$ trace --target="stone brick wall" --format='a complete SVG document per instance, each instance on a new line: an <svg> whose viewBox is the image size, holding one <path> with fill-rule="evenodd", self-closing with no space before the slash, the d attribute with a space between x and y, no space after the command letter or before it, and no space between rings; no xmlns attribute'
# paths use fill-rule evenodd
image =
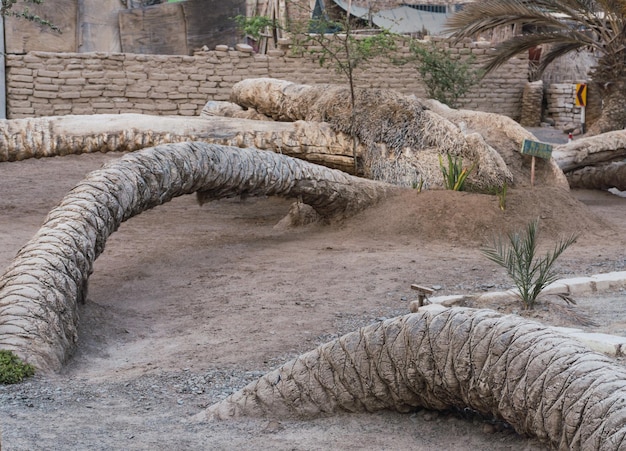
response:
<svg viewBox="0 0 626 451"><path fill-rule="evenodd" d="M247 78L270 77L310 84L329 83L345 83L344 79L331 68L321 67L316 59L310 56L297 57L287 50L271 50L268 55L254 54L249 46L240 45L237 50L219 47L214 50L187 56L144 55L109 53L59 53L33 52L23 55L7 55L7 118L76 114L139 113L162 115L198 115L208 100L228 100L232 84ZM522 58L513 60L485 79L463 99L462 104L468 108L498 113L519 119L522 93L526 82L527 59ZM425 89L414 67L393 65L382 61L357 74L359 86L391 88L404 93L425 97ZM460 55L476 54L478 64L491 46L484 42L466 42L450 50ZM405 48L401 48L401 54L409 51Z"/></svg>

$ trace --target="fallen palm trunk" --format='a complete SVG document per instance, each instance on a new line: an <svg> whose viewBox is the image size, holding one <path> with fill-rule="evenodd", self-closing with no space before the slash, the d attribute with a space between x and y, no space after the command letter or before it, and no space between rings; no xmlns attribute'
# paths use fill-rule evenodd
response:
<svg viewBox="0 0 626 451"><path fill-rule="evenodd" d="M435 100L430 99L423 102L435 112L470 133L477 133L484 137L486 142L496 148L511 172L517 187L530 186L529 170L531 157L519 154L524 139L539 141L533 134L509 117L493 113L470 110L454 109ZM555 158L549 160L537 159L536 164L536 171L537 177L545 185L558 186L568 189L568 183Z"/></svg>
<svg viewBox="0 0 626 451"><path fill-rule="evenodd" d="M64 197L61 203L49 213L41 229L20 251L0 279L0 348L14 351L26 361L41 370L58 369L74 348L77 338L77 304L86 297L86 287L95 259L103 252L107 238L126 220L144 211L184 194L199 192L204 199L218 199L242 194L298 197L325 218L338 218L358 212L398 188L349 175L342 172L270 152L193 142L164 145L128 154L91 173Z"/></svg>
<svg viewBox="0 0 626 451"><path fill-rule="evenodd" d="M0 121L0 162L94 152L131 151L166 143L197 141L270 150L348 172L354 167L350 137L341 133L335 133L327 124L309 123L301 121L293 123L267 122L211 116L206 115L201 118L131 114L113 115L60 116Z"/></svg>
<svg viewBox="0 0 626 451"><path fill-rule="evenodd" d="M569 143L558 145L553 148L559 165L565 173L587 166L614 161L623 160L626 156L626 129L578 139Z"/></svg>
<svg viewBox="0 0 626 451"><path fill-rule="evenodd" d="M242 80L234 85L231 94L231 100L245 108L249 108L281 121L303 120L329 123L335 131L355 136L368 147L369 152L363 155L366 176L392 180L397 174L399 166L409 174L399 174L399 179L411 176L410 172L417 172L417 179L413 182L425 181L425 187L442 186L438 160L433 155L456 155L477 164L475 171L469 176L468 181L478 189L491 189L515 182L511 173L497 151L490 147L479 135L465 136L461 130L451 122L425 107L417 98L403 95L392 90L374 89L356 89L356 113L352 114L349 88L330 85L309 86L268 78ZM390 166L391 172L387 177L383 173L386 166ZM382 164L380 160L389 160L389 165ZM431 177L430 173L437 173L437 177ZM399 160L405 165L398 165Z"/></svg>
<svg viewBox="0 0 626 451"><path fill-rule="evenodd" d="M247 415L307 418L340 411L370 411L390 409L406 412L418 406L434 409L469 408L508 422L520 433L531 434L559 449L588 450L592 449L617 450L626 447L626 370L602 355L591 352L581 344L542 325L513 315L503 316L492 311L455 308L438 313L424 312L391 319L346 335L305 354L277 369L207 410L206 417L223 419Z"/></svg>
<svg viewBox="0 0 626 451"><path fill-rule="evenodd" d="M626 161L617 161L619 162L605 163L592 166L587 166L567 173L566 175L570 185L572 188L595 189L606 190L612 188L616 188L622 191L626 191Z"/></svg>

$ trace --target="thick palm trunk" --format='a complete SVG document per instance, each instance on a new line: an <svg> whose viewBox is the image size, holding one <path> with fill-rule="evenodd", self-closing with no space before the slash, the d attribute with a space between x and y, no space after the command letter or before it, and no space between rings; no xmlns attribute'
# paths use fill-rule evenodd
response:
<svg viewBox="0 0 626 451"><path fill-rule="evenodd" d="M603 93L602 97L603 101L601 117L589 128L589 135L595 135L617 130L622 130L626 129L626 82L622 81L617 81L607 85L606 87L600 87Z"/></svg>
<svg viewBox="0 0 626 451"><path fill-rule="evenodd" d="M172 116L168 117L133 114L115 115L97 115L49 117L0 121L0 162L72 154L117 151L133 151L161 144L191 141L200 141L242 147L254 147L264 150L270 150L348 172L352 172L353 164L351 137L341 133L335 133L328 125L301 121L293 123L267 122L211 116L196 118Z"/></svg>
<svg viewBox="0 0 626 451"><path fill-rule="evenodd" d="M605 133L601 135L582 138L568 143L555 146L553 155L559 166L565 173L588 166L615 161L622 160L626 157L626 130Z"/></svg>
<svg viewBox="0 0 626 451"><path fill-rule="evenodd" d="M266 415L276 417L309 417L341 411L373 411L381 409L393 409L404 412L418 406L434 409L469 408L508 422L520 433L531 434L559 449L588 450L592 449L617 450L626 448L626 369L615 364L608 358L590 351L581 344L537 323L513 315L503 316L492 311L455 308L438 313L424 312L391 319L346 335L299 357L209 408L204 418L227 418L248 415Z"/></svg>
<svg viewBox="0 0 626 451"><path fill-rule="evenodd" d="M451 122L427 108L415 97L403 95L392 90L374 89L357 89L355 93L356 113L351 106L351 91L348 87L328 85L308 86L275 79L263 78L245 80L234 84L231 95L232 101L246 108L252 108L279 121L291 121L300 120L326 122L336 131L357 137L359 142L366 146L367 152L361 154L365 176L379 179L381 160L393 161L389 169L396 172L398 160L404 164L405 172L418 174L416 182L425 181L425 187L441 186L437 155L462 156L466 161L477 162L476 169L467 180L477 188L488 189L514 183L513 176L501 156L478 135L467 136ZM392 180L393 175L380 178ZM437 180L429 174L437 173Z"/></svg>
<svg viewBox="0 0 626 451"><path fill-rule="evenodd" d="M615 162L602 164L594 166L587 166L581 169L575 170L567 173L567 178L572 188L594 189L606 190L612 188L616 188L622 191L626 191L626 161Z"/></svg>
<svg viewBox="0 0 626 451"><path fill-rule="evenodd" d="M58 369L76 345L77 335L77 303L85 298L87 282L95 260L103 251L108 238L123 221L180 195L202 191L205 198L218 199L242 194L299 197L325 218L334 218L350 215L370 205L398 188L364 179L357 178L341 172L274 153L194 142L164 145L128 154L91 173L64 197L59 205L50 212L40 230L20 251L0 279L0 348L12 350L41 370Z"/></svg>

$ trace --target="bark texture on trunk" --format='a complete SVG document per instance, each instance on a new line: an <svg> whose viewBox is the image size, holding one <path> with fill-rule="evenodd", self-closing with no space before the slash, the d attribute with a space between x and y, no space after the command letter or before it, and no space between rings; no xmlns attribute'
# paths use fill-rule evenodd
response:
<svg viewBox="0 0 626 451"><path fill-rule="evenodd" d="M589 135L596 135L605 133L616 130L622 130L626 129L626 81L617 81L611 83L604 87L600 86L600 91L603 92L602 99L603 104L601 114L597 121L592 124L588 131Z"/></svg>
<svg viewBox="0 0 626 451"><path fill-rule="evenodd" d="M594 166L588 166L567 173L567 178L571 187L574 188L606 190L612 188L616 188L621 191L626 191L626 161L599 164Z"/></svg>
<svg viewBox="0 0 626 451"><path fill-rule="evenodd" d="M0 279L0 348L12 350L40 370L57 370L77 345L77 304L86 298L87 280L92 272L95 259L103 252L107 239L123 222L140 213L184 194L202 192L203 199L216 199L240 195L277 195L287 197L299 197L325 218L337 218L355 213L396 191L397 187L351 176L346 173L271 152L222 146L196 142L163 145L128 154L92 172L65 196L61 203L49 213L42 227L19 252Z"/></svg>
<svg viewBox="0 0 626 451"><path fill-rule="evenodd" d="M0 162L83 153L119 151L133 151L161 144L191 141L200 141L242 147L254 147L264 150L270 150L348 172L352 171L353 165L352 146L350 137L342 133L335 133L328 124L299 121L294 123L268 122L205 115L201 118L157 116L134 114L113 115L85 115L49 117L0 121Z"/></svg>
<svg viewBox="0 0 626 451"><path fill-rule="evenodd" d="M456 308L437 313L424 312L391 319L346 335L305 354L277 369L207 410L204 419L221 419L249 415L305 418L341 411L373 411L381 409L395 409L404 413L418 406L434 409L463 408L467 407L508 422L520 433L531 434L559 449L588 450L592 449L617 450L626 447L626 370L606 357L588 350L585 346L540 324L514 315L504 316L490 310Z"/></svg>
<svg viewBox="0 0 626 451"><path fill-rule="evenodd" d="M425 188L443 186L437 155L461 156L466 162L477 163L476 169L470 174L468 181L478 189L488 189L514 183L513 176L500 155L479 136L466 137L456 125L425 107L417 98L401 94L392 90L376 89L356 89L356 114L353 114L349 88L343 86L327 85L308 86L277 79L261 78L243 80L232 87L231 100L246 108L250 108L280 121L306 120L329 123L335 131L358 137L359 142L363 142L369 152L362 154L365 176L400 183L414 175L413 182L425 181ZM399 162L404 163L402 169L405 174L397 176Z"/></svg>
<svg viewBox="0 0 626 451"><path fill-rule="evenodd" d="M626 156L626 130L620 130L606 133L599 135L581 138L569 143L554 146L554 157L561 168L565 173L588 166L620 160L623 160Z"/></svg>

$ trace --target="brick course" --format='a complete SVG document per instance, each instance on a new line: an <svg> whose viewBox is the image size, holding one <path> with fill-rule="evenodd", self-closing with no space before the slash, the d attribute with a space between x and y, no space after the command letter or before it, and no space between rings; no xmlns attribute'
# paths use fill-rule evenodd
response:
<svg viewBox="0 0 626 451"><path fill-rule="evenodd" d="M295 57L286 46L267 55L263 55L233 50L200 52L193 56L144 55L110 53L65 53L31 52L26 55L6 55L7 91L7 118L17 118L61 114L125 113L199 115L207 100L228 100L233 83L248 78L270 77L308 84L335 83L345 84L345 79L331 67L320 67L318 61L309 55ZM522 93L527 80L527 59L523 57L512 60L485 78L481 84L470 91L459 103L464 107L502 114L518 120L520 116ZM357 72L357 85L362 87L393 88L405 94L424 97L426 92L416 69L410 65L400 66L381 61ZM473 43L464 42L458 45L457 52L476 55L476 65L481 63L490 45L481 42ZM400 53L406 53L406 48L400 48ZM447 45L441 41L436 45Z"/></svg>

